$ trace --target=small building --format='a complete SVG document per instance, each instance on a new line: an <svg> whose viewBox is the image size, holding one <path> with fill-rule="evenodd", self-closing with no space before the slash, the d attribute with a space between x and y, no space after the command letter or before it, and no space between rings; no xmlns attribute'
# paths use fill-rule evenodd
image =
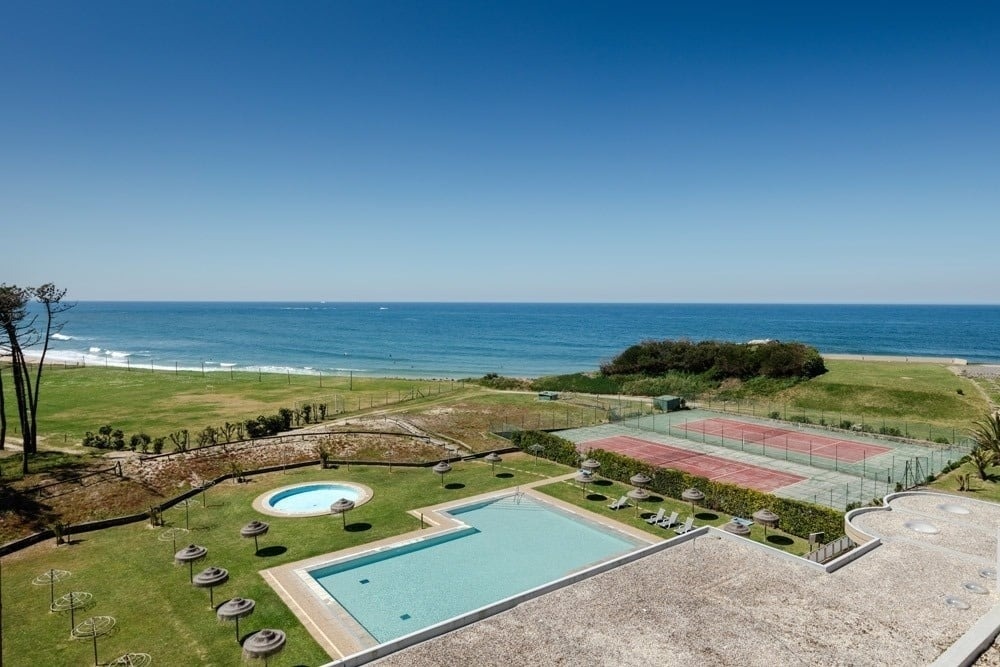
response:
<svg viewBox="0 0 1000 667"><path fill-rule="evenodd" d="M654 404L656 408L667 412L680 410L683 405L683 399L677 396L665 395L654 398Z"/></svg>
<svg viewBox="0 0 1000 667"><path fill-rule="evenodd" d="M558 400L559 396L559 392L553 391L540 391L537 396L538 400L549 401Z"/></svg>

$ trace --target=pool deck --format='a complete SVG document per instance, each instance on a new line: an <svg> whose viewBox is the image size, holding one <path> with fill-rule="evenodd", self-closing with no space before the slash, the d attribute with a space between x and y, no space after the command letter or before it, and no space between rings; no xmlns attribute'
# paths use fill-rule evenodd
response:
<svg viewBox="0 0 1000 667"><path fill-rule="evenodd" d="M342 560L440 534L465 525L444 512L452 508L472 504L481 500L511 495L517 491L574 514L584 516L592 522L646 544L662 542L653 535L535 491L533 487L572 479L575 473L555 478L548 478L499 492L495 491L412 510L408 513L427 524L426 528L261 571L264 578L333 660L338 660L375 646L379 643L344 609L307 574L309 570L336 560Z"/></svg>
<svg viewBox="0 0 1000 667"><path fill-rule="evenodd" d="M963 664L951 651L979 641L991 642L1000 600L997 581L979 574L984 568L996 568L1000 505L942 494L922 493L890 495L889 507L851 514L852 529L882 541L880 545L834 572L711 528L694 540L651 553L646 557L524 603L507 611L378 660L380 666L480 664L485 665L546 665L551 664L638 665L892 665ZM962 609L946 604L948 597L960 598L969 608ZM970 631L980 620L988 632L975 638ZM936 527L936 534L914 531L921 523ZM941 508L955 504L969 510L967 515ZM967 584L988 589L988 594L976 594Z"/></svg>

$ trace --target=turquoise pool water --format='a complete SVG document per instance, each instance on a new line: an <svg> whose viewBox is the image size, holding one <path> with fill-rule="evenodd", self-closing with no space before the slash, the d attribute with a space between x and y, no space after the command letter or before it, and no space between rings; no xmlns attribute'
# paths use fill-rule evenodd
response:
<svg viewBox="0 0 1000 667"><path fill-rule="evenodd" d="M448 512L470 527L462 530L315 569L309 574L377 640L383 643L552 581L583 568L636 549L641 543L527 497L507 497L452 510Z"/></svg>
<svg viewBox="0 0 1000 667"><path fill-rule="evenodd" d="M330 505L342 497L357 502L361 494L357 488L345 484L331 483L318 483L299 486L276 493L268 499L268 504L274 510L289 514L306 514L329 511Z"/></svg>

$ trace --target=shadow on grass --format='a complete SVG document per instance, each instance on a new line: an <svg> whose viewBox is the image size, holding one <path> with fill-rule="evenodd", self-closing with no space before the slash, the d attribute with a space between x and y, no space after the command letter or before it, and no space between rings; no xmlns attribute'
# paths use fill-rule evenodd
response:
<svg viewBox="0 0 1000 667"><path fill-rule="evenodd" d="M281 555L287 552L287 547L280 545L275 545L259 549L255 554L258 557L263 557L263 558Z"/></svg>
<svg viewBox="0 0 1000 667"><path fill-rule="evenodd" d="M765 540L769 543L780 546L788 546L793 544L793 540L787 536L779 535L768 535Z"/></svg>
<svg viewBox="0 0 1000 667"><path fill-rule="evenodd" d="M498 478L507 479L514 477L513 473L507 472L501 472L503 473L499 473L495 476Z"/></svg>
<svg viewBox="0 0 1000 667"><path fill-rule="evenodd" d="M699 512L695 514L695 519L702 521L713 521L719 519L719 515L715 513L711 512Z"/></svg>
<svg viewBox="0 0 1000 667"><path fill-rule="evenodd" d="M454 490L461 489L465 488L465 484L457 482L453 482L445 485L444 489Z"/></svg>
<svg viewBox="0 0 1000 667"><path fill-rule="evenodd" d="M603 501L608 500L608 497L605 495L597 493L591 493L586 496L586 499L592 501Z"/></svg>
<svg viewBox="0 0 1000 667"><path fill-rule="evenodd" d="M344 530L354 533L358 532L362 532L372 529L372 524L365 522L355 522L357 523L347 524Z"/></svg>
<svg viewBox="0 0 1000 667"><path fill-rule="evenodd" d="M595 486L600 486L605 487L610 486L614 483L610 480L606 479L596 479L591 483Z"/></svg>

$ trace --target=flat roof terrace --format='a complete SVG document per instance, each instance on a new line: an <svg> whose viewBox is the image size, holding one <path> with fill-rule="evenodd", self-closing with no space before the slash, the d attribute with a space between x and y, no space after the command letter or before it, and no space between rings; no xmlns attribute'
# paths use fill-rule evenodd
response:
<svg viewBox="0 0 1000 667"><path fill-rule="evenodd" d="M998 603L997 580L981 573L997 565L997 527L1000 523L1000 505L932 492L890 495L889 509L852 513L852 533L865 532L882 544L832 573L793 557L713 529L695 539L526 602L513 609L384 658L379 665L527 664L656 665L716 664L727 665L824 664L931 664L960 639ZM995 631L995 612L983 623Z"/></svg>

